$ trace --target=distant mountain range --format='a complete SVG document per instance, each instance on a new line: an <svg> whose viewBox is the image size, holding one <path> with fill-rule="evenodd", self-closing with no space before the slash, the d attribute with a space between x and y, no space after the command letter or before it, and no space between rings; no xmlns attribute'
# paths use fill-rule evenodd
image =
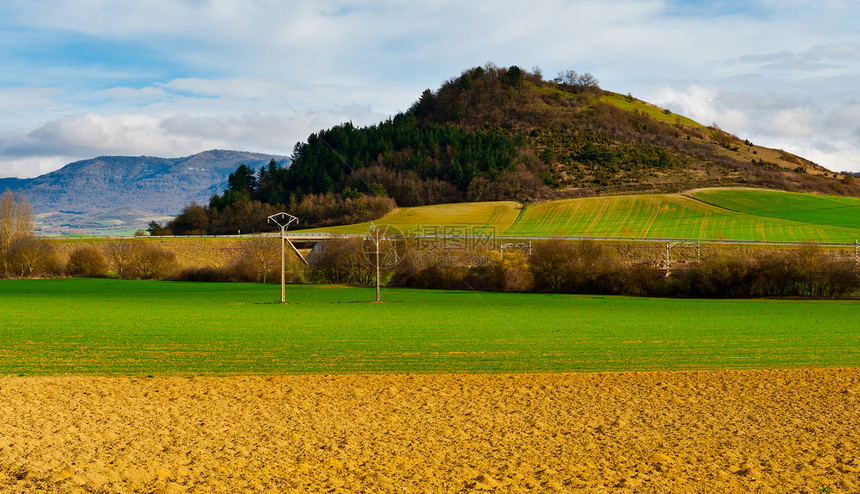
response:
<svg viewBox="0 0 860 494"><path fill-rule="evenodd" d="M194 201L207 205L212 195L223 191L227 184L227 178L241 163L257 170L274 159L279 165L289 165L290 159L285 156L225 150L212 150L181 158L137 157L108 156L75 162L53 172L32 179L0 178L0 191L7 189L24 192L35 214L42 234L105 234L130 233L145 227L152 220L161 221L178 214L183 207Z"/></svg>

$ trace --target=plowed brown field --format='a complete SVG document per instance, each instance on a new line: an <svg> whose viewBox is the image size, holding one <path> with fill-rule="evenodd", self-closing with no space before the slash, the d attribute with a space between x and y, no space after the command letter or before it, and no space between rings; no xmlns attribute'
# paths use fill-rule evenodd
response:
<svg viewBox="0 0 860 494"><path fill-rule="evenodd" d="M76 377L0 379L0 492L167 492L273 492L775 492L860 492L860 369L664 373L501 375L371 375L162 378L143 379Z"/></svg>

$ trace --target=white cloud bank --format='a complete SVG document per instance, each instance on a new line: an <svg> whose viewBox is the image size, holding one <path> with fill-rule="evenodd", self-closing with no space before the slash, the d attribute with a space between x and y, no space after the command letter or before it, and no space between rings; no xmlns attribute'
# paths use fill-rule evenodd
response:
<svg viewBox="0 0 860 494"><path fill-rule="evenodd" d="M388 2L232 0L187 1L87 0L68 2L45 0L9 0L0 7L0 176L33 176L72 160L108 154L178 156L216 147L285 154L311 133L349 120L358 125L374 123L408 107L424 88L435 88L464 69L491 61L500 65L541 66L547 78L566 68L595 74L606 89L634 95L767 146L785 148L835 170L860 170L858 101L860 82L860 4L845 1L753 0L746 2L692 2L685 0L566 0L476 2L442 1Z"/></svg>
<svg viewBox="0 0 860 494"><path fill-rule="evenodd" d="M146 155L172 157L189 155L208 149L233 149L289 155L297 142L305 140L310 133L348 121L361 125L377 123L399 110L397 103L411 99L411 92L394 89L383 91L334 85L312 86L257 79L232 79L218 80L184 79L168 82L157 88L113 88L92 93L89 98L100 101L101 112L77 113L85 109L83 105L53 119L29 127L0 130L0 176L32 177L54 170L71 161L105 155ZM138 102L142 106L129 108L128 101ZM327 106L316 107L311 103L323 102Z"/></svg>

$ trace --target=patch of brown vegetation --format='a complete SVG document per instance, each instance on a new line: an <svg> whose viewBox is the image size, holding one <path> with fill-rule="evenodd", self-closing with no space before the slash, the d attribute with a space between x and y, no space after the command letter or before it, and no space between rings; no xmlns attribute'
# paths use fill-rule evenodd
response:
<svg viewBox="0 0 860 494"><path fill-rule="evenodd" d="M140 379L73 377L47 378L0 378L0 492L375 492L857 492L860 487L860 369L660 373L511 375L366 375Z"/></svg>
<svg viewBox="0 0 860 494"><path fill-rule="evenodd" d="M119 242L144 242L150 245L155 245L175 254L179 269L207 267L220 267L229 263L241 250L242 245L250 238L201 238L197 237L177 238L166 238L148 237L137 239L121 239L113 240L80 238L70 239L57 239L49 240L55 249L61 264L65 265L68 261L70 254L77 248L83 245L94 247L106 255L110 245Z"/></svg>

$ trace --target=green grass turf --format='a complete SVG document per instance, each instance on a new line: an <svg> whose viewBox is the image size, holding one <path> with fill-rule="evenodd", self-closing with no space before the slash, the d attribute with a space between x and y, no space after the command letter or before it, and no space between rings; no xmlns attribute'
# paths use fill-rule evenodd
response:
<svg viewBox="0 0 860 494"><path fill-rule="evenodd" d="M547 202L528 207L513 226L504 233L518 235L538 235L655 238L718 239L752 241L851 242L860 236L860 215L851 217L859 212L848 207L837 209L832 204L841 204L841 198L761 191L743 191L724 190L708 192L706 202L678 194L661 194L595 197ZM725 195L731 197L744 197L746 202L727 200L723 202L737 206L738 211L707 203L716 202ZM790 202L793 213L780 216L779 209ZM770 201L774 197L786 197L782 203L771 206Z"/></svg>
<svg viewBox="0 0 860 494"><path fill-rule="evenodd" d="M287 286L288 305L277 304L280 294L278 285L122 281L117 279L0 280L0 375L199 375L370 372L569 372L763 368L843 367L860 365L860 304L854 301L691 300L390 289L383 291L384 304L371 303L373 289L327 286Z"/></svg>
<svg viewBox="0 0 860 494"><path fill-rule="evenodd" d="M520 236L625 237L640 238L674 238L712 240L851 243L860 237L860 199L841 197L759 190L716 189L696 192L692 197L680 194L659 194L608 196L551 201L527 206L524 210L516 202L464 203L405 208L399 208L377 221L377 225L393 225L405 232L425 232L433 225L454 225L494 229L498 234ZM345 233L367 233L370 223L310 230Z"/></svg>
<svg viewBox="0 0 860 494"><path fill-rule="evenodd" d="M421 233L427 231L428 227L446 225L454 225L493 230L500 233L510 228L516 220L521 208L519 203L512 201L496 201L492 202L458 203L398 208L392 211L384 217L374 222L377 226L382 224L394 226L404 233ZM370 222L349 225L305 230L308 232L321 231L348 234L363 234L368 232L370 228Z"/></svg>
<svg viewBox="0 0 860 494"><path fill-rule="evenodd" d="M683 116L665 112L664 110L655 106L636 99L630 100L625 96L617 93L607 93L598 98L599 101L612 105L622 110L630 112L637 112L645 114L659 121L671 124L679 124L700 128L705 128L705 126L693 120Z"/></svg>
<svg viewBox="0 0 860 494"><path fill-rule="evenodd" d="M693 197L709 204L732 211L743 213L760 217L776 218L814 225L826 225L856 230L860 229L860 198L822 195L763 190L738 190L706 190L695 192Z"/></svg>

